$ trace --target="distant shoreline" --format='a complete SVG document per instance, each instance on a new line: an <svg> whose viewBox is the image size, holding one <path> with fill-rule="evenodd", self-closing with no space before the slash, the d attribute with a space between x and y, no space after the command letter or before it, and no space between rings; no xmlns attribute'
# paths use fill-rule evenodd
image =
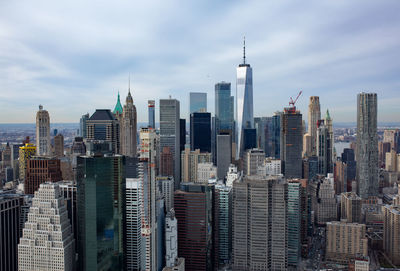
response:
<svg viewBox="0 0 400 271"><path fill-rule="evenodd" d="M36 123L0 123L0 127L9 128L13 127L14 128L27 128L34 127ZM356 127L356 122L333 122L334 129L335 128L349 128ZM400 127L400 122L378 122L378 127L381 128L391 128ZM56 127L61 126L67 128L72 128L76 127L79 128L79 123L51 123L50 126L52 127ZM147 126L147 122L138 122L138 127L145 127ZM157 128L159 125L159 123L156 123Z"/></svg>

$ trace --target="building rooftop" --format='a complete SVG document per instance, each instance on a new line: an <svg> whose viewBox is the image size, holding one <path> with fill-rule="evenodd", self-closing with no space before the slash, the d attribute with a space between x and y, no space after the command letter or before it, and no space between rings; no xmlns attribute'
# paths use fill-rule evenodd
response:
<svg viewBox="0 0 400 271"><path fill-rule="evenodd" d="M88 119L91 120L114 120L115 118L114 116L109 109L96 109L95 113Z"/></svg>

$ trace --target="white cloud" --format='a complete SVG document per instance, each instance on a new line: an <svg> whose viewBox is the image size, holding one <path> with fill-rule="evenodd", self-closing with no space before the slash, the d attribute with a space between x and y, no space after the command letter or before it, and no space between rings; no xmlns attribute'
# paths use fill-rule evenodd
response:
<svg viewBox="0 0 400 271"><path fill-rule="evenodd" d="M339 121L347 121L351 110L355 116L355 94L361 90L381 91L382 98L379 116L389 121L396 120L396 110L389 101L398 96L400 65L399 39L400 21L396 12L400 4L396 1L389 1L384 4L371 1L310 1L296 4L291 1L229 1L225 2L203 1L199 2L183 1L118 1L114 2L70 1L66 2L42 1L5 1L0 4L0 106L7 115L0 114L0 122L33 122L37 104L43 103L50 112L54 121L77 122L80 116L97 108L114 106L117 90L121 91L121 99L125 100L128 74L132 74L132 90L140 121L147 121L146 103L148 99L157 99L171 95L181 101L182 118L187 115L188 91L208 91L209 109L213 109L214 83L224 80L232 82L232 92L234 93L235 68L241 60L241 39L244 34L247 40L247 58L253 67L254 80L255 114L267 115L286 106L289 97L304 89L304 95L297 104L305 116L309 95L320 95L323 106L329 106L332 115Z"/></svg>

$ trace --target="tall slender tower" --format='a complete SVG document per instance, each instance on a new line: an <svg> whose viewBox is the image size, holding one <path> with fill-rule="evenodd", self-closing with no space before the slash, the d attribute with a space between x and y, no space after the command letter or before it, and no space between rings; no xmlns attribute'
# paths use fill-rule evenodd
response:
<svg viewBox="0 0 400 271"><path fill-rule="evenodd" d="M137 148L137 117L136 108L133 102L132 95L131 97L130 87L129 87L125 105L124 104L123 111L121 121L121 132L120 134L121 138L120 143L121 141L121 154L127 156L131 157L136 156Z"/></svg>
<svg viewBox="0 0 400 271"><path fill-rule="evenodd" d="M280 158L282 161L282 172L286 178L302 178L302 152L303 146L302 133L302 115L298 109L297 111L295 107L284 108L284 112L280 118Z"/></svg>
<svg viewBox="0 0 400 271"><path fill-rule="evenodd" d="M45 156L51 154L50 143L50 119L49 114L47 110L44 110L42 105L39 105L39 110L36 115L36 137L37 155Z"/></svg>
<svg viewBox="0 0 400 271"><path fill-rule="evenodd" d="M245 41L244 39L243 48L243 63L237 67L236 96L236 118L238 127L237 132L237 138L239 143L237 149L236 156L236 160L243 156L244 148L244 129L250 129L254 128L253 103L253 93L252 70L250 64L246 64L245 47Z"/></svg>
<svg viewBox="0 0 400 271"><path fill-rule="evenodd" d="M151 128L155 129L155 100L148 100L148 127Z"/></svg>
<svg viewBox="0 0 400 271"><path fill-rule="evenodd" d="M178 100L169 98L171 99L160 99L160 150L164 151L164 147L169 147L169 151L171 152L173 158L172 162L174 170L175 189L179 189L180 185L180 120L180 104ZM163 168L162 162L160 167Z"/></svg>
<svg viewBox="0 0 400 271"><path fill-rule="evenodd" d="M319 97L317 96L311 96L310 99L309 107L308 112L308 133L311 138L311 142L310 147L311 155L316 155L316 151L317 131L317 123L321 118L320 106Z"/></svg>
<svg viewBox="0 0 400 271"><path fill-rule="evenodd" d="M357 186L359 194L363 199L367 198L370 196L376 196L378 193L378 146L377 123L377 93L360 93L357 97L357 149L356 153L357 169L356 171L358 184Z"/></svg>

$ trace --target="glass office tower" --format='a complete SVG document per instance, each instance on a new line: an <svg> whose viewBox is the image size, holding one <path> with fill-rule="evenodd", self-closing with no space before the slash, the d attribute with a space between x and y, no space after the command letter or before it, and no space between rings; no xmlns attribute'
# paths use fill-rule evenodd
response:
<svg viewBox="0 0 400 271"><path fill-rule="evenodd" d="M239 144L237 145L236 160L243 156L244 148L244 135L243 133L244 129L250 129L254 128L253 100L253 90L252 73L252 69L250 65L246 64L245 53L245 46L244 49L243 63L237 67L236 95L236 110L237 132L237 139Z"/></svg>
<svg viewBox="0 0 400 271"><path fill-rule="evenodd" d="M190 107L189 109L191 114L195 112L207 112L207 93L197 92L190 92L189 96L190 100Z"/></svg>
<svg viewBox="0 0 400 271"><path fill-rule="evenodd" d="M190 142L191 150L193 151L200 148L200 152L211 152L211 113L202 113L196 112L191 114L190 119Z"/></svg>
<svg viewBox="0 0 400 271"><path fill-rule="evenodd" d="M114 156L102 157L93 157L83 156L77 158L77 187L78 209L78 242L79 264L80 270L121 270L123 262L123 218L125 181L125 169L124 171L125 159L123 156L118 155Z"/></svg>

